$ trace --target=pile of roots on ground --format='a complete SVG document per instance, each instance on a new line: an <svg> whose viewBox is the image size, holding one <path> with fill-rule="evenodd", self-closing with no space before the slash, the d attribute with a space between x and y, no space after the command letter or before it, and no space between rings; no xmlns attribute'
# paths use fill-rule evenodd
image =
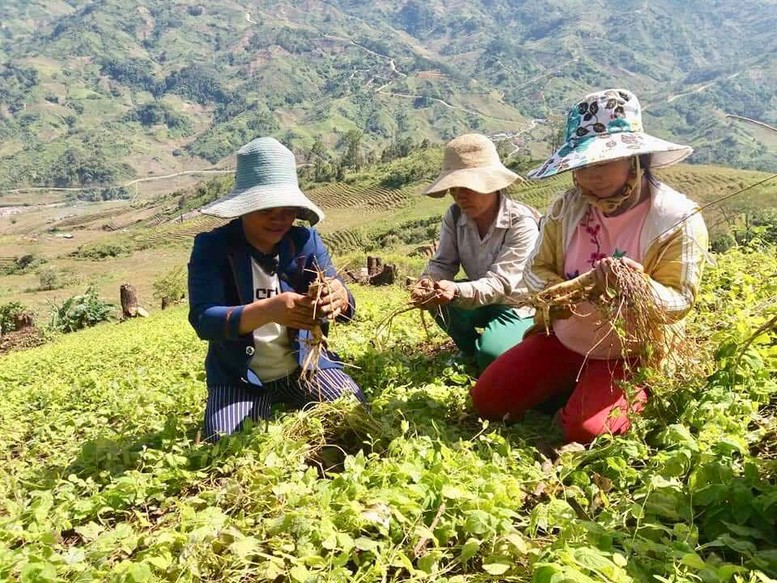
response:
<svg viewBox="0 0 777 583"><path fill-rule="evenodd" d="M353 396L348 396L335 401L313 404L298 412L284 425L283 434L288 440L306 443L306 458L311 465L316 465L323 473L340 470L346 455L354 455L361 451L370 452L377 449L383 434L383 428L380 422L371 415L366 407Z"/></svg>
<svg viewBox="0 0 777 583"><path fill-rule="evenodd" d="M598 308L600 324L610 327L627 349L638 358L643 366L659 369L667 355L680 356L684 350L684 342L668 325L667 315L658 305L647 276L642 272L633 269L620 262L612 262L613 281L608 281L605 287L598 286L593 270L572 279L549 287L535 294L529 294L515 302L521 306L530 306L543 314L545 325L549 328L551 319L562 313L573 314L581 302L588 301Z"/></svg>
<svg viewBox="0 0 777 583"><path fill-rule="evenodd" d="M46 342L46 336L42 330L33 326L14 331L8 332L0 337L0 354L4 354L10 352L40 346Z"/></svg>

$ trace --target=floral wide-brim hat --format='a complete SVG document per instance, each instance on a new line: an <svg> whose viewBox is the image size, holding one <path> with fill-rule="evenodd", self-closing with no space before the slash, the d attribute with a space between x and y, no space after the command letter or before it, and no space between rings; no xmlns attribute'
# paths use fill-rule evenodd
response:
<svg viewBox="0 0 777 583"><path fill-rule="evenodd" d="M646 154L650 154L650 168L658 168L676 164L690 155L694 150L689 146L676 144L650 135L644 132L639 101L632 92L622 89L610 89L588 95L570 110L567 119L565 143L541 166L528 173L530 179L543 179L570 170L581 168L592 164Z"/></svg>

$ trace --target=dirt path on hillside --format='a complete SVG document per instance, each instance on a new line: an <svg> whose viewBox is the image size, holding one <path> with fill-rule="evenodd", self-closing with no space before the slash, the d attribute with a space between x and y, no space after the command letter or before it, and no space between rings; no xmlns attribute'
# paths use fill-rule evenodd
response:
<svg viewBox="0 0 777 583"><path fill-rule="evenodd" d="M234 172L234 169L204 169L202 170L192 170L157 176L134 179L121 185L102 185L86 187L57 187L39 186L5 190L0 190L0 196L7 194L15 194L29 192L49 191L50 192L80 192L90 190L97 188L108 188L117 186L126 188L144 182L150 182L169 179L185 175L218 174L226 174Z"/></svg>
<svg viewBox="0 0 777 583"><path fill-rule="evenodd" d="M663 103L670 103L676 100L693 94L700 93L722 81L726 81L735 78L741 73L737 72L721 79L716 79L697 88L686 92L667 96L664 100L658 100L646 105L642 107L643 111L647 110L653 106Z"/></svg>

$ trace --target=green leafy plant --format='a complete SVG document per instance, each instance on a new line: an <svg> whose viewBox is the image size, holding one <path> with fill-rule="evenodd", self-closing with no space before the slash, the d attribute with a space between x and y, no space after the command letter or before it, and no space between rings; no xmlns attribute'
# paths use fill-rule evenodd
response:
<svg viewBox="0 0 777 583"><path fill-rule="evenodd" d="M128 244L116 242L106 242L87 246L79 246L72 254L75 258L93 260L98 261L118 257L130 255L131 250Z"/></svg>
<svg viewBox="0 0 777 583"><path fill-rule="evenodd" d="M0 269L0 275L17 275L26 273L46 263L46 259L36 254L26 254L15 258Z"/></svg>
<svg viewBox="0 0 777 583"><path fill-rule="evenodd" d="M0 334L2 334L16 330L16 323L20 315L31 311L19 301L12 301L4 304L0 304Z"/></svg>
<svg viewBox="0 0 777 583"><path fill-rule="evenodd" d="M90 286L83 295L78 295L68 298L60 305L52 304L53 309L51 314L50 327L55 330L63 332L72 332L96 325L101 322L110 320L115 306L99 298L97 290Z"/></svg>
<svg viewBox="0 0 777 583"><path fill-rule="evenodd" d="M45 267L38 270L39 282L39 289L45 291L59 289L65 285L64 277L60 271L52 267Z"/></svg>
<svg viewBox="0 0 777 583"><path fill-rule="evenodd" d="M161 301L163 309L182 300L186 297L187 289L187 272L183 266L179 266L174 268L153 282L153 297Z"/></svg>

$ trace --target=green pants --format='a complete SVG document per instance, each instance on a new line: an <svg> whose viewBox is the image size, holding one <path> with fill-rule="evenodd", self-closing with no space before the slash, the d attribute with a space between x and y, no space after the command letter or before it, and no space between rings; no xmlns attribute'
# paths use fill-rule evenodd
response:
<svg viewBox="0 0 777 583"><path fill-rule="evenodd" d="M450 305L442 306L435 318L436 322L445 330L460 350L467 355L474 357L481 371L500 355L519 343L522 339L524 332L533 325L533 317L520 317L514 309L504 305L490 305L472 309L467 309Z"/></svg>

